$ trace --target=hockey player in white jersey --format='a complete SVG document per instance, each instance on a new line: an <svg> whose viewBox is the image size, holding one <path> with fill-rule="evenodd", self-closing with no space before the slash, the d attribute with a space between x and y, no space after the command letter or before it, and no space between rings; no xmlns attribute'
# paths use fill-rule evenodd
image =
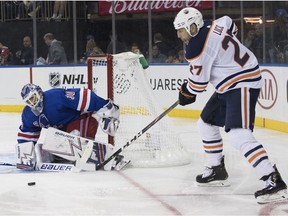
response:
<svg viewBox="0 0 288 216"><path fill-rule="evenodd" d="M36 162L52 162L59 161L59 156L65 159L76 160L78 153L73 152L68 156L64 151L76 144L69 140L61 140L61 143L56 143L62 137L72 138L68 135L60 132L63 131L79 136L79 140L82 137L94 140L97 130L99 124L102 130L109 135L114 136L118 128L119 122L119 107L113 103L110 99L103 99L90 90L82 88L66 89L59 88L53 89L43 92L39 86L28 83L22 89L21 96L26 105L22 113L22 124L19 128L18 137L18 143L16 147L18 160L15 166L20 169L32 169L37 168ZM113 153L113 146L110 144L93 147L94 155L94 161L101 163ZM44 143L43 140L50 140L43 136L47 134L42 128L49 128L50 126L61 131L53 134L59 135L59 138L52 141L52 143ZM112 170L116 165L125 164L127 161L120 155L103 167L106 170ZM57 155L55 156L42 150L45 146ZM80 149L84 151L84 147L78 142ZM42 137L41 143L38 142L40 137ZM79 151L80 155L84 152Z"/></svg>
<svg viewBox="0 0 288 216"><path fill-rule="evenodd" d="M275 165L269 161L267 153L262 144L257 141L252 133L254 128L255 112L255 108L262 84L262 80L258 62L254 54L242 44L236 37L237 31L237 27L230 17L225 16L213 21L204 21L201 12L194 8L189 7L181 10L176 16L174 22L174 26L177 31L177 35L186 45L186 50L185 57L189 63L189 70L188 82L183 83L179 92L179 97L180 105L184 106L195 102L197 96L204 91L210 82L215 88L215 92L211 97L202 111L200 118L197 123L198 129L202 139L204 151L206 153L208 166L203 173L196 177L196 182L201 186L228 186L229 182L227 181L228 175L224 164L223 143L219 128L225 126L225 131L229 134L232 145L241 152L241 153L258 173L261 180L265 181L265 188L254 193L258 203L264 203L280 201L288 198L287 191L287 187Z"/></svg>

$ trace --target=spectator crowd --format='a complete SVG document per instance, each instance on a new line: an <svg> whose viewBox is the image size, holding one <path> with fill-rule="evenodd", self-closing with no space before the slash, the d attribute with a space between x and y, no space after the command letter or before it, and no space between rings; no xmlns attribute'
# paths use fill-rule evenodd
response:
<svg viewBox="0 0 288 216"><path fill-rule="evenodd" d="M53 33L47 33L43 36L43 40L48 49L47 56L38 56L34 63L34 49L32 45L32 38L28 35L23 36L23 42L22 46L16 52L12 52L9 48L10 47L0 42L0 65L31 65L35 64L39 65L64 64L69 64L66 54L65 49L61 41L56 39ZM117 35L114 40L111 34L109 35L110 41L107 47L105 52L98 46L93 35L87 35L86 40L86 45L85 49L81 55L78 63L87 63L87 58L95 56L101 54L113 54L113 40L115 44L115 53L119 53L124 52L131 51L135 53L143 55L148 60L149 53L146 51L145 53L141 52L141 47L137 43L133 43L129 46L125 43L118 40ZM156 33L154 36L154 42L152 48L152 60L148 63L184 63L186 62L183 49L178 50L168 45L165 41L160 33Z"/></svg>
<svg viewBox="0 0 288 216"><path fill-rule="evenodd" d="M112 36L112 32L105 34L105 46L95 39L96 34L91 33L83 35L83 46L78 53L78 63L85 64L88 57L106 53L108 54L132 51L136 46L138 51L147 59L148 63L166 63L170 64L187 63L183 46L179 41L172 42L165 38L161 32L154 32L152 39L152 48L148 47L147 42L137 41L127 42L117 35ZM265 26L261 23L247 25L244 30L244 45L248 47L256 56L260 63L288 63L288 12L283 8L275 10L274 22ZM14 50L9 49L12 45L4 41L0 41L0 65L21 65L44 64L65 64L69 63L65 51L65 40L62 44L61 39L56 39L53 33L46 35L41 42L44 42L47 46L47 56L34 56L35 51L33 46L33 37L27 33L23 33L22 46ZM35 5L33 1L5 1L5 15L13 17L17 20L22 19L36 17L50 21L60 22L67 19L69 4L67 1L35 1ZM60 52L61 60L50 60L53 58L51 50L55 50L56 46ZM49 13L45 12L48 6L52 9ZM51 35L54 39L49 39ZM90 28L90 32L94 32Z"/></svg>

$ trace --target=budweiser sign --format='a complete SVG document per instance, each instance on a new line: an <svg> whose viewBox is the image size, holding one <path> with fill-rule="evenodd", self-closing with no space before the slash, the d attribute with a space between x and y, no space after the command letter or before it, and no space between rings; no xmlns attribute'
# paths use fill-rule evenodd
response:
<svg viewBox="0 0 288 216"><path fill-rule="evenodd" d="M133 1L109 0L105 0L107 1L102 1L98 2L98 5L99 15L105 15L112 14L112 2L114 2L114 9L116 14L139 13L143 13L147 12L149 8L149 3L152 12L169 11L178 11L185 7L194 7L198 9L209 9L213 8L212 1L205 1L197 0L193 1L189 0L185 1L167 0L163 1L157 0L148 1L144 0Z"/></svg>

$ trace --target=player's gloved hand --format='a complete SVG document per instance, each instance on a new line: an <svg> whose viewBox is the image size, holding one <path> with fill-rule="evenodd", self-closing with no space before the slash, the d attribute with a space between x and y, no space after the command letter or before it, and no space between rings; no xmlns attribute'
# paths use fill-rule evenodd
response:
<svg viewBox="0 0 288 216"><path fill-rule="evenodd" d="M96 114L98 118L96 118L98 121L102 130L106 133L112 136L114 136L119 126L120 121L119 119L120 115L119 106L115 104L109 99L108 103L99 110L98 110Z"/></svg>
<svg viewBox="0 0 288 216"><path fill-rule="evenodd" d="M103 132L104 132L112 136L116 136L115 135L118 129L120 121L118 119L111 117L107 117L109 118L101 118L99 123L101 128L102 128Z"/></svg>
<svg viewBox="0 0 288 216"><path fill-rule="evenodd" d="M187 88L187 81L184 81L184 82L181 87L179 93L179 104L183 106L194 103L196 100L196 95L189 92Z"/></svg>

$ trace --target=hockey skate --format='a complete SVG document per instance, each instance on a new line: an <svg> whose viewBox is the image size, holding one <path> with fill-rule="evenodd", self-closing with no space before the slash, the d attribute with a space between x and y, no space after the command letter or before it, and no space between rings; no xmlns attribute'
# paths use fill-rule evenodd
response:
<svg viewBox="0 0 288 216"><path fill-rule="evenodd" d="M131 161L127 159L123 158L125 157L121 155L117 155L114 160L112 166L112 170L116 170L118 171L122 169L128 165Z"/></svg>
<svg viewBox="0 0 288 216"><path fill-rule="evenodd" d="M116 157L112 159L103 167L105 171L117 170L118 171L122 169L127 166L130 162L130 160L124 158L124 156L118 154L118 155L114 156ZM105 156L105 160L109 159L113 154L114 152L114 145L113 147L110 143L107 147L107 151Z"/></svg>
<svg viewBox="0 0 288 216"><path fill-rule="evenodd" d="M256 197L258 203L260 204L264 204L268 203L277 202L283 201L288 199L287 186L283 180L282 179L276 167L276 165L274 165L275 172L272 172L270 175L262 177L263 178L259 179L265 181L266 185L267 186L263 189L255 192L255 199Z"/></svg>
<svg viewBox="0 0 288 216"><path fill-rule="evenodd" d="M230 184L227 180L228 176L228 174L225 168L224 160L224 156L221 160L221 164L217 166L211 167L206 167L206 168L203 174L197 175L196 180L198 186L211 187L219 187L230 186Z"/></svg>

